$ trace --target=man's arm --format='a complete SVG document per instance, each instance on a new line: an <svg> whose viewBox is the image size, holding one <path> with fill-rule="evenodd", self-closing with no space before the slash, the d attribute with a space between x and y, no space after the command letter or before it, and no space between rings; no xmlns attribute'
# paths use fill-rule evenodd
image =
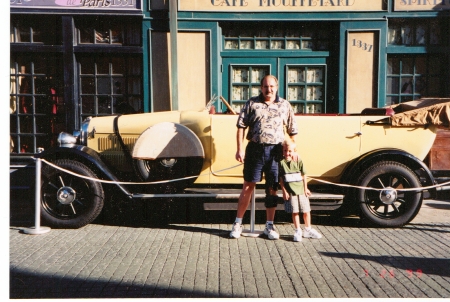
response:
<svg viewBox="0 0 450 302"><path fill-rule="evenodd" d="M245 151L243 147L243 143L244 139L245 129L243 128L238 127L236 136L237 148L236 154L235 156L236 160L242 163L244 162L245 155Z"/></svg>

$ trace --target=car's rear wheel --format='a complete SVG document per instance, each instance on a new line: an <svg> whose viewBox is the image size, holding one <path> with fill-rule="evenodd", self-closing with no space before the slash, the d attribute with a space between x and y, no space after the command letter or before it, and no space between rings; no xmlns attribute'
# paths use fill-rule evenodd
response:
<svg viewBox="0 0 450 302"><path fill-rule="evenodd" d="M357 182L359 186L381 189L383 190L359 189L356 195L359 202L362 217L372 225L384 227L399 227L411 221L417 214L420 209L423 198L420 181L414 172L404 165L397 162L387 161L383 161L375 164L369 167L359 178ZM402 191L402 189L410 189L413 188L418 188L417 190L409 191Z"/></svg>
<svg viewBox="0 0 450 302"><path fill-rule="evenodd" d="M161 158L154 160L134 160L135 168L138 174L144 182L157 182L154 184L145 185L145 191L160 193L173 193L181 191L193 184L199 174L200 174L203 163L203 157L184 157L182 158Z"/></svg>
<svg viewBox="0 0 450 302"><path fill-rule="evenodd" d="M92 222L100 213L103 207L104 201L104 192L101 183L91 180L97 178L95 174L87 167L81 163L72 160L62 159L54 161L54 164L61 168L68 170L80 175L89 177L90 179L81 178L48 165L44 166L41 173L41 216L44 223L54 228L80 228Z"/></svg>

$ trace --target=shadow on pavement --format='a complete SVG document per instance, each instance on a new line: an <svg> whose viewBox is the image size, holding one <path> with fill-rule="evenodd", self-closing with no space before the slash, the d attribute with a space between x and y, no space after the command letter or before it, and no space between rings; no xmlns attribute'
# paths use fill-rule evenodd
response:
<svg viewBox="0 0 450 302"><path fill-rule="evenodd" d="M209 298L230 298L231 296L223 293L203 292L192 290L184 290L180 288L176 289L172 288L170 289L152 284L144 284L140 285L124 282L119 282L102 281L97 279L69 278L66 276L39 274L13 269L10 272L10 299L66 298L70 298L74 299L81 298Z"/></svg>
<svg viewBox="0 0 450 302"><path fill-rule="evenodd" d="M415 257L393 256L374 256L349 253L319 252L319 254L328 257L346 259L359 259L374 262L384 266L392 267L408 275L413 271L416 277L419 277L418 273L420 274L432 275L436 275L444 277L450 277L450 260L445 258L435 258ZM388 279L388 275L384 276ZM378 274L382 272L377 272Z"/></svg>

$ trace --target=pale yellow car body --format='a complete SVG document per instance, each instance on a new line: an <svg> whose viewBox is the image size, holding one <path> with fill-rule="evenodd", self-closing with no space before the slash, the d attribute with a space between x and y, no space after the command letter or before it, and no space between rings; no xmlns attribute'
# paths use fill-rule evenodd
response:
<svg viewBox="0 0 450 302"><path fill-rule="evenodd" d="M298 153L303 161L309 177L338 183L345 169L353 160L370 151L386 148L391 149L399 149L405 151L421 160L425 158L433 144L436 134L436 126L422 127L394 127L388 124L367 124L366 121L378 121L385 116L355 115L296 115L299 131L295 139ZM128 149L132 150L139 136L148 128L163 122L170 122L183 125L192 130L201 142L204 152L204 160L200 175L194 183L199 184L239 184L243 182L242 172L243 166L235 159L236 147L236 129L237 115L227 114L210 114L206 111L197 112L193 111L146 113L120 116L118 120L118 128L121 136ZM132 168L126 160L114 132L113 124L114 116L92 118L88 129L89 137L86 145L95 150L104 158L111 162L120 170L128 171ZM178 150L181 156L189 156L189 150ZM155 146L159 145L159 141L154 141Z"/></svg>

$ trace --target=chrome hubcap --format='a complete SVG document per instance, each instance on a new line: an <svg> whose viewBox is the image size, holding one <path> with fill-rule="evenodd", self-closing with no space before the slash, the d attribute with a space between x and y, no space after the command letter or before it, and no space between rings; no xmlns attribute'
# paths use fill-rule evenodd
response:
<svg viewBox="0 0 450 302"><path fill-rule="evenodd" d="M57 193L57 198L60 203L65 205L70 204L75 200L76 196L76 191L70 187L66 187L64 186L59 189Z"/></svg>
<svg viewBox="0 0 450 302"><path fill-rule="evenodd" d="M170 167L174 166L177 161L175 158L165 158L160 161L163 166L166 167Z"/></svg>
<svg viewBox="0 0 450 302"><path fill-rule="evenodd" d="M387 187L380 192L380 199L383 204L390 205L394 203L397 198L397 192L394 188L388 187Z"/></svg>

